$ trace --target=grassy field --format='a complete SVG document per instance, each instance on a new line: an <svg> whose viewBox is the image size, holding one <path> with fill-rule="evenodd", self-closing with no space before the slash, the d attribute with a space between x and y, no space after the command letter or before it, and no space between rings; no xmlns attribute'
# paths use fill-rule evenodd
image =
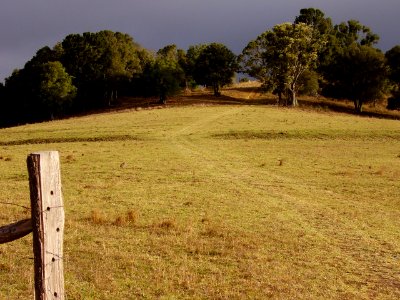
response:
<svg viewBox="0 0 400 300"><path fill-rule="evenodd" d="M199 105L147 110L127 110L0 130L0 225L29 216L29 211L21 207L3 204L7 202L29 207L29 190L25 159L28 154L38 150L56 150L60 151L66 217L65 240L65 285L68 299L400 299L400 121L366 118L322 111L280 108L269 106L222 105ZM30 236L11 243L0 245L0 299L29 299L33 297L33 266Z"/></svg>

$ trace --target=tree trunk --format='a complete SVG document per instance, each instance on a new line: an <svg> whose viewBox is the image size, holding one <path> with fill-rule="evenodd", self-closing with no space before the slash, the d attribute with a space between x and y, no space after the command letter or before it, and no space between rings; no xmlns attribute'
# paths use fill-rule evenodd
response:
<svg viewBox="0 0 400 300"><path fill-rule="evenodd" d="M355 99L354 101L355 111L358 113L362 113L362 104L363 104L362 100L358 99Z"/></svg>
<svg viewBox="0 0 400 300"><path fill-rule="evenodd" d="M219 84L217 83L213 83L214 95L215 96L219 97L221 94L219 90Z"/></svg>
<svg viewBox="0 0 400 300"><path fill-rule="evenodd" d="M291 99L292 107L297 107L298 105L298 101L296 96L296 92L295 91L291 91Z"/></svg>
<svg viewBox="0 0 400 300"><path fill-rule="evenodd" d="M298 105L298 101L296 95L296 85L293 83L291 86L290 91L291 103L292 107L297 107Z"/></svg>
<svg viewBox="0 0 400 300"><path fill-rule="evenodd" d="M278 106L282 105L282 91L279 90L277 93L278 93Z"/></svg>
<svg viewBox="0 0 400 300"><path fill-rule="evenodd" d="M108 105L110 108L112 100L114 96L113 90L111 90L111 93L109 98L108 99Z"/></svg>
<svg viewBox="0 0 400 300"><path fill-rule="evenodd" d="M167 101L167 100L166 97L167 99L166 95L162 94L160 94L160 96L159 103L165 105Z"/></svg>

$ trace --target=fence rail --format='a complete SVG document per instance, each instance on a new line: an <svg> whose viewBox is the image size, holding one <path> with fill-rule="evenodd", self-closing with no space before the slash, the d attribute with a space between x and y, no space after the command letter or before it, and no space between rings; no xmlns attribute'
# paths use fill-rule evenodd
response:
<svg viewBox="0 0 400 300"><path fill-rule="evenodd" d="M4 226L0 227L0 244L8 243L21 238L27 235L32 232L32 224L31 219L26 219Z"/></svg>

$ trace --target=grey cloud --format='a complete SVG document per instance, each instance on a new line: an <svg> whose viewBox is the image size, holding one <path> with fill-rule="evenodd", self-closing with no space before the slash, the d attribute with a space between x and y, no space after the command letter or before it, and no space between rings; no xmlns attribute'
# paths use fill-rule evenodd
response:
<svg viewBox="0 0 400 300"><path fill-rule="evenodd" d="M351 18L356 19L369 26L382 37L380 46L384 51L400 43L398 32L400 21L397 15L400 11L400 1L396 0L285 0L246 0L107 0L70 0L66 1L56 0L3 0L0 12L2 23L0 30L0 81L15 68L22 67L25 62L31 58L38 49L46 45L53 46L57 41L61 41L67 34L108 29L127 33L145 47L156 50L172 42L185 49L192 44L216 41L224 43L234 51L239 52L252 39L275 24L293 20L302 7L316 7L321 9L337 23Z"/></svg>

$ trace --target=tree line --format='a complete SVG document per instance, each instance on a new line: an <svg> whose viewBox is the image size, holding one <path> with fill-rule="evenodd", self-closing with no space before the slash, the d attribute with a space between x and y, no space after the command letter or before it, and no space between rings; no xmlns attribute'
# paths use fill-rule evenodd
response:
<svg viewBox="0 0 400 300"><path fill-rule="evenodd" d="M231 83L236 71L261 81L263 90L275 93L283 105L298 106L297 95L301 93L313 95L320 94L338 99L343 98L352 100L356 111L361 112L363 103L376 100L391 93L387 108L400 109L400 46L396 46L385 53L375 47L380 38L368 27L355 20L350 20L336 25L318 8L301 9L299 14L292 23L279 24L261 34L249 43L238 57L222 43L191 45L186 51L169 44L156 52L145 49L127 34L106 30L95 33L70 34L52 48L46 46L38 50L22 69L15 70L0 86L0 99L1 103L0 126L7 126L22 123L46 120L77 112L114 105L120 96L158 97L161 104L169 97L184 89L205 85L212 88L215 96L219 96L221 87Z"/></svg>
<svg viewBox="0 0 400 300"><path fill-rule="evenodd" d="M247 45L239 57L242 71L260 80L264 89L276 93L280 101L293 106L298 104L296 96L298 92L313 94L319 93L325 96L352 100L356 111L360 113L365 102L379 100L389 93L393 95L388 102L388 109L400 108L399 86L400 82L400 46L396 46L385 53L375 47L379 40L379 36L368 27L355 20L351 20L333 25L332 20L319 9L308 8L301 10L293 23L280 24L263 33Z"/></svg>

